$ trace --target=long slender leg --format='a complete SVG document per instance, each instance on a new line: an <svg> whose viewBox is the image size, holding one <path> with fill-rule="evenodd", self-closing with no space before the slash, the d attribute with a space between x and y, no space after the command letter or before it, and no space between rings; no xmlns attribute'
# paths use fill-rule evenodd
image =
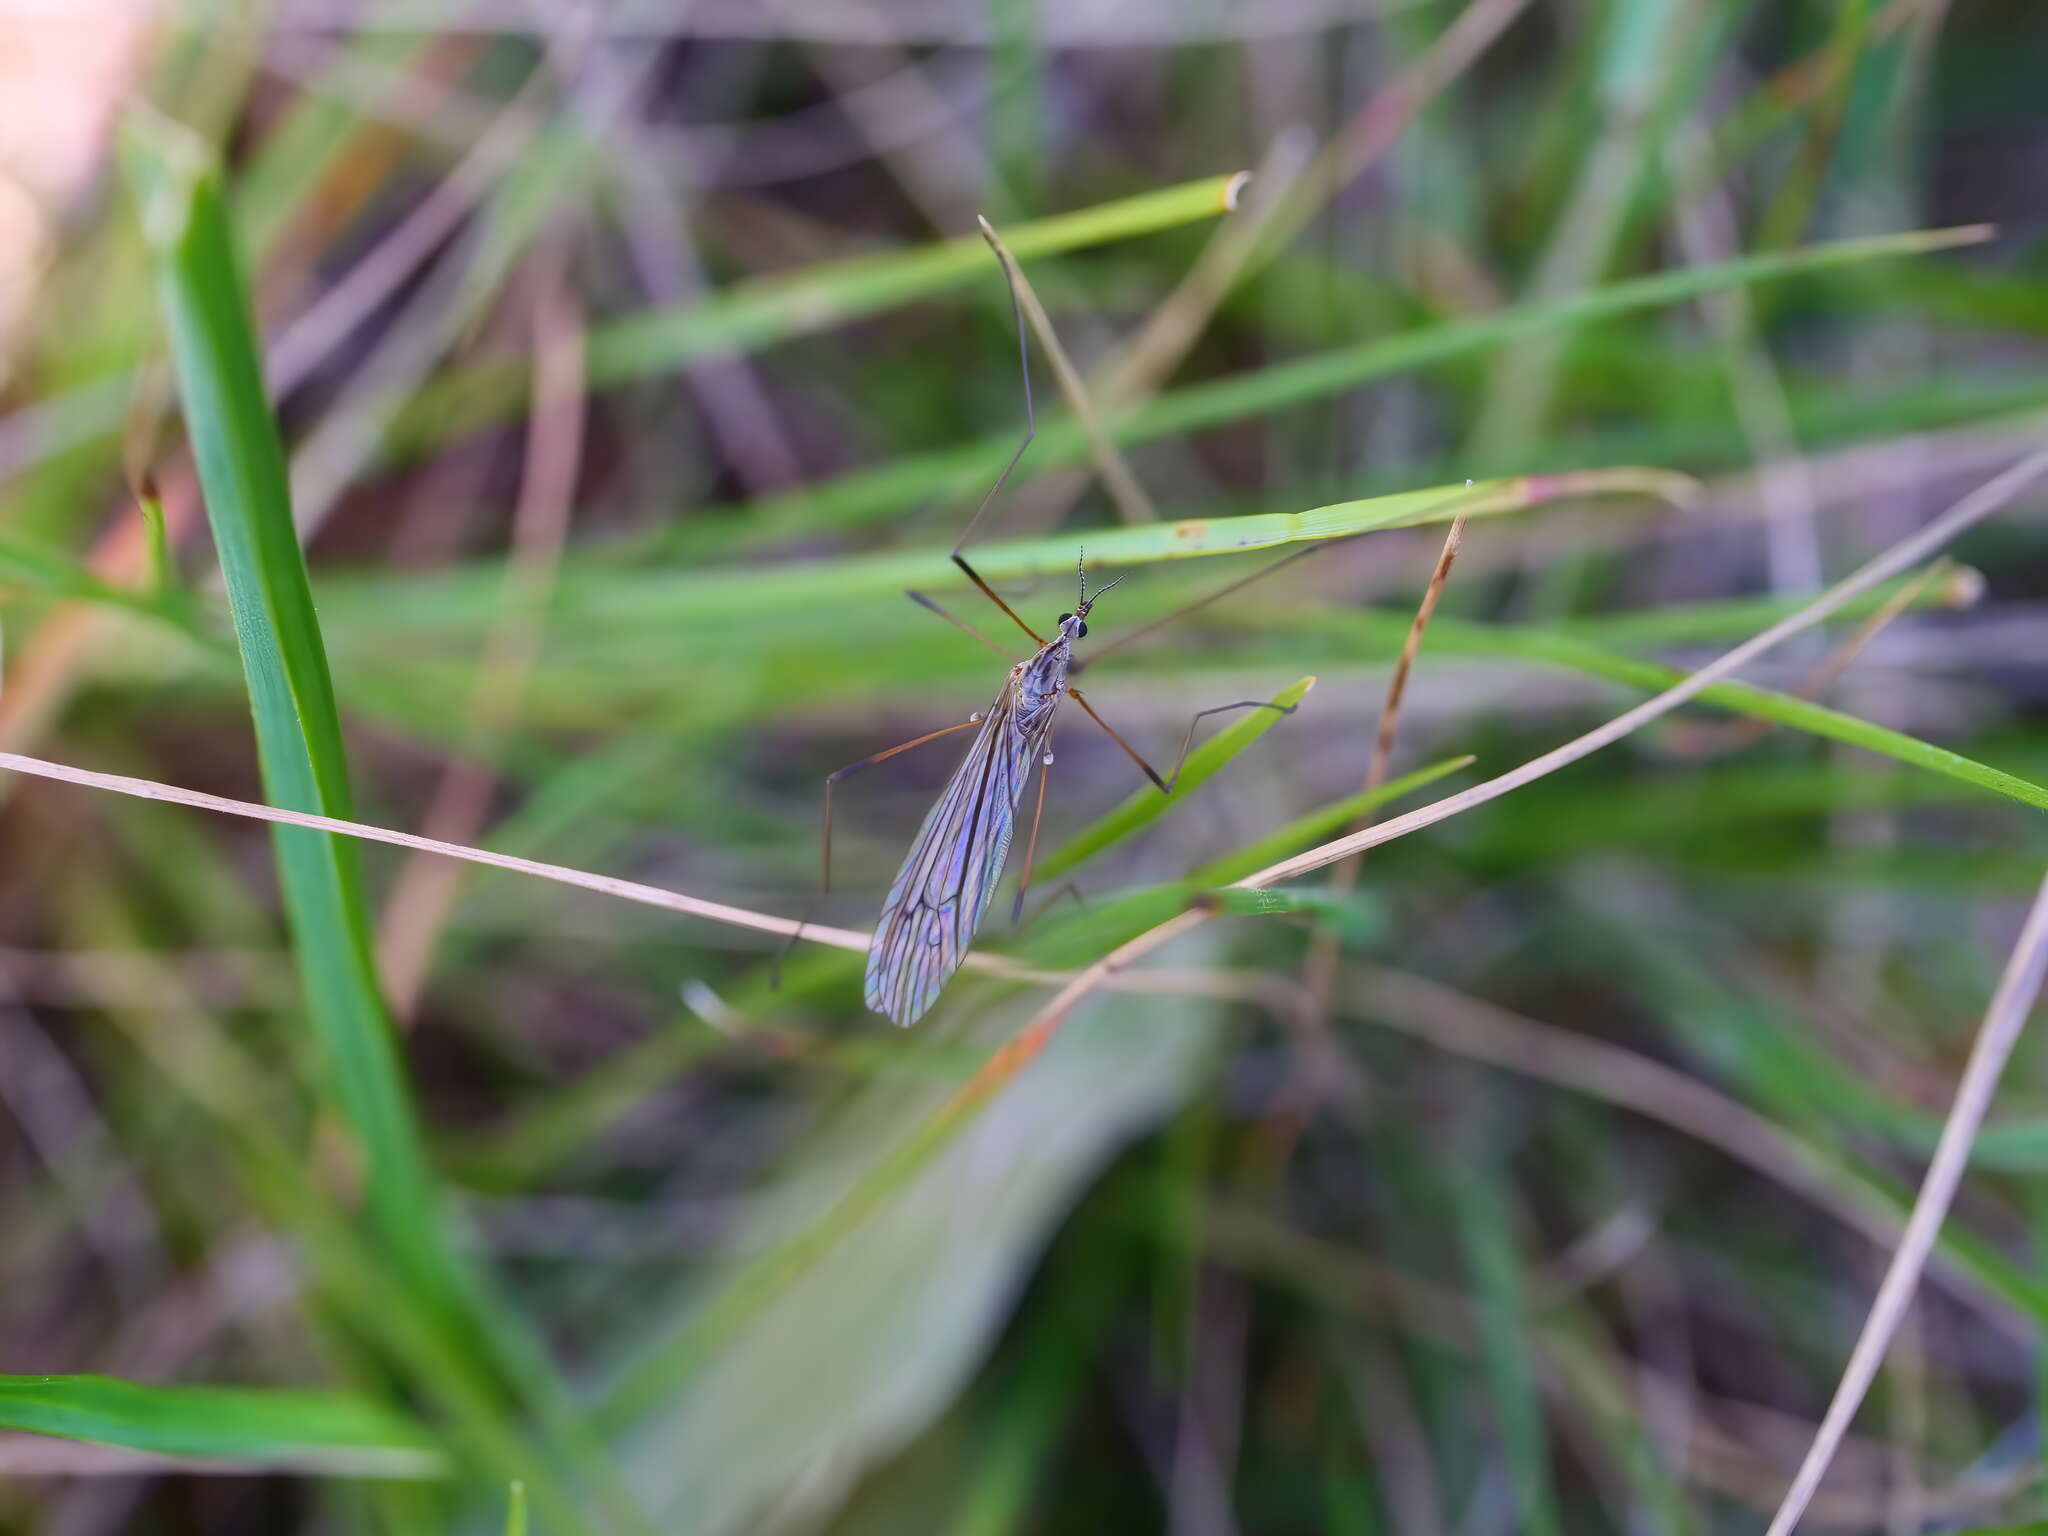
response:
<svg viewBox="0 0 2048 1536"><path fill-rule="evenodd" d="M996 642L943 607L923 593L913 590L906 590L905 597L936 615L1007 660L1014 662L1018 659Z"/></svg>
<svg viewBox="0 0 2048 1536"><path fill-rule="evenodd" d="M950 552L950 558L978 589L1038 644L1044 645L1046 640L1009 605L966 560L961 552L1036 435L1035 409L1030 376L1030 357L1017 278L1008 254L985 219L979 219L983 233L1005 274L1019 341L1021 374L1027 423L1025 435L982 500Z"/></svg>
<svg viewBox="0 0 2048 1536"><path fill-rule="evenodd" d="M1284 716L1294 713L1296 705L1276 705L1270 701L1238 701L1198 711L1192 718L1174 766L1167 779L1167 792L1172 793L1191 750L1196 729L1202 719L1239 709L1271 709Z"/></svg>
<svg viewBox="0 0 2048 1536"><path fill-rule="evenodd" d="M1063 897L1071 898L1075 905L1084 912L1088 910L1088 902L1077 881L1069 878L1061 882L1033 914L1033 922L1044 916Z"/></svg>
<svg viewBox="0 0 2048 1536"><path fill-rule="evenodd" d="M1270 708L1284 715L1293 713L1296 706L1274 704L1269 701L1239 701L1199 711L1192 719L1171 773L1164 778L1111 727L1079 691L1069 685L1066 692L1132 759L1162 793L1172 794L1191 749L1195 730L1201 720L1210 716L1243 708Z"/></svg>
<svg viewBox="0 0 2048 1536"><path fill-rule="evenodd" d="M833 798L838 780L936 739L978 726L983 718L978 714L968 720L920 736L874 754L834 771L826 777L822 819L821 878L819 890L807 907L797 927L777 952L776 965L778 971L782 958L801 936L802 931L830 891Z"/></svg>
<svg viewBox="0 0 2048 1536"><path fill-rule="evenodd" d="M1016 924L1021 918L1025 897L1030 885L1035 859L1035 854L1045 804L1047 783L1053 759L1051 729L1047 731L1038 780L1038 795L1025 855L1013 901L1012 924Z"/></svg>

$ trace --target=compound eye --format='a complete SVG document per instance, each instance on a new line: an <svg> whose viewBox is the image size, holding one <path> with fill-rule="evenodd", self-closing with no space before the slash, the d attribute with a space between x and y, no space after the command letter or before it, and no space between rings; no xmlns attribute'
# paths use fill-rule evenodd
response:
<svg viewBox="0 0 2048 1536"><path fill-rule="evenodd" d="M1069 612L1063 612L1058 616L1057 623L1062 625L1068 620L1073 618L1073 614Z"/></svg>
<svg viewBox="0 0 2048 1536"><path fill-rule="evenodd" d="M1079 624L1077 634L1077 638L1086 638L1089 632L1087 623L1084 621Z"/></svg>

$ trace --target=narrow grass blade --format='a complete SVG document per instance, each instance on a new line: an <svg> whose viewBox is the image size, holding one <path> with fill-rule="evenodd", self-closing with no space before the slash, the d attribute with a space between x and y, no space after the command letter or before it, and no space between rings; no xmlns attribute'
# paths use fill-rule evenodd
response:
<svg viewBox="0 0 2048 1536"><path fill-rule="evenodd" d="M589 385L599 389L671 371L713 354L750 351L922 298L991 273L991 261L978 235L969 234L918 248L822 264L791 275L756 279L686 305L622 319L594 329L589 340ZM1113 243L1223 215L1232 176L1212 177L1014 226L1006 230L1005 239L1020 260ZM393 444L436 442L510 412L523 396L517 369L476 367L452 374L418 393L393 424Z"/></svg>
<svg viewBox="0 0 2048 1536"><path fill-rule="evenodd" d="M1048 969L1067 969L1096 961L1121 943L1157 926L1198 899L1310 846L1369 812L1474 763L1467 758L1451 758L1315 809L1202 866L1183 879L1090 901L1084 911L1068 911L1034 922L1015 954ZM1338 921L1356 928L1372 923L1379 903L1361 895L1337 914Z"/></svg>
<svg viewBox="0 0 2048 1536"><path fill-rule="evenodd" d="M1128 414L1110 416L1102 425L1111 442L1126 447L1226 425L1328 397L1369 382L1488 351L1525 336L1571 330L1639 311L1670 307L1716 292L1980 242L1990 234L1986 225L1837 242L1617 282L1549 303L1526 305L1418 329L1175 390ZM1014 447L1014 433L897 459L748 509L758 528L787 536L815 536L820 528L857 526L896 515L908 504L989 484ZM1041 414L1038 435L1020 474L1026 477L1085 460L1090 445L1072 416ZM696 536L693 530L681 530L681 542Z"/></svg>
<svg viewBox="0 0 2048 1536"><path fill-rule="evenodd" d="M126 143L156 270L180 396L241 648L266 795L278 807L347 818L351 812L345 757L326 659L289 503L283 451L263 386L247 296L216 175L204 149L178 126L151 114L135 116ZM326 1057L326 1088L360 1152L367 1201L374 1226L410 1283L435 1298L451 1322L463 1312L458 1261L443 1240L435 1197L371 961L354 845L345 838L280 826L273 831L282 889L311 1019Z"/></svg>
<svg viewBox="0 0 2048 1536"><path fill-rule="evenodd" d="M1378 807L1470 765L1474 758L1461 755L1421 769L1367 792L1354 793L1323 806L1195 870L1187 878L1091 901L1084 912L1067 912L1035 923L1016 952L1029 962L1055 969L1086 965L1128 939L1167 920L1205 892L1226 885L1312 845ZM1370 907L1363 903L1351 908L1350 921Z"/></svg>
<svg viewBox="0 0 2048 1536"><path fill-rule="evenodd" d="M0 1376L0 1426L162 1455L340 1475L406 1478L437 1477L444 1472L443 1456L422 1428L389 1409L363 1398L329 1392L148 1385L97 1375Z"/></svg>
<svg viewBox="0 0 2048 1536"><path fill-rule="evenodd" d="M1515 1241L1513 1210L1507 1195L1505 1162L1495 1154L1453 1158L1448 1182L1451 1211L1464 1251L1478 1317L1478 1351L1489 1384L1495 1430L1510 1471L1516 1506L1512 1529L1536 1536L1560 1532L1561 1525L1550 1475L1542 1405L1535 1383L1523 1261Z"/></svg>
<svg viewBox="0 0 2048 1536"><path fill-rule="evenodd" d="M1090 570L1270 550L1390 529L1448 522L1460 513L1473 517L1509 514L1568 499L1609 496L1682 504L1698 490L1689 477L1656 468L1620 467L1429 487L1291 512L1128 526L976 546L973 564L993 583L1071 577L1078 545L1085 545ZM927 590L961 586L965 583L943 546L869 556L735 568L629 571L572 560L564 569L558 612L599 611L611 624L668 619L686 613L692 622L804 611L817 603L897 596L906 588ZM337 584L337 610L350 616L369 606L386 620L433 627L472 626L495 610L499 566L480 561L459 574L404 580L381 574L366 588Z"/></svg>
<svg viewBox="0 0 2048 1536"><path fill-rule="evenodd" d="M1468 753L1445 759L1389 781L1373 789L1356 792L1316 808L1253 841L1196 869L1190 878L1201 885L1223 885L1238 880L1386 804L1472 765L1476 759Z"/></svg>
<svg viewBox="0 0 2048 1536"><path fill-rule="evenodd" d="M1698 694L1699 702L1862 748L2039 808L2048 809L2048 787L1963 755L1817 703L1750 684L1727 682L1709 686ZM1660 663L1622 655L1565 634L1442 620L1431 630L1439 651L1513 656L1615 681L1648 692L1670 688L1686 675L1684 671ZM1391 629L1392 621L1364 620L1357 614L1324 613L1305 616L1299 627L1363 636Z"/></svg>
<svg viewBox="0 0 2048 1536"><path fill-rule="evenodd" d="M1281 691L1270 701L1277 708L1250 710L1188 754L1173 795L1164 795L1151 786L1137 792L1060 847L1039 859L1035 878L1041 882L1058 878L1087 858L1157 820L1169 807L1176 806L1283 718L1283 711L1291 711L1314 685L1315 678L1306 676Z"/></svg>
<svg viewBox="0 0 2048 1536"><path fill-rule="evenodd" d="M166 604L154 594L123 591L100 580L65 553L36 544L28 539L0 538L0 586L11 586L51 597L99 603L174 622L179 621Z"/></svg>

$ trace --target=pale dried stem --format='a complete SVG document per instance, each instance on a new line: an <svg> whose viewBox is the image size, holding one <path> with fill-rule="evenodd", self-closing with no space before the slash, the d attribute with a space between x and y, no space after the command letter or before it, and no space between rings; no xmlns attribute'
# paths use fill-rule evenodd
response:
<svg viewBox="0 0 2048 1536"><path fill-rule="evenodd" d="M1157 522L1160 515L1108 432L1090 395L1088 386L1074 366L1032 284L989 220L984 217L978 221L1017 289L1020 304L1047 357L1060 388L1082 430L1097 469L1121 518L1128 524Z"/></svg>
<svg viewBox="0 0 2048 1536"><path fill-rule="evenodd" d="M1276 219L1286 212L1310 162L1308 134L1280 134L1252 173L1242 206L1220 224L1191 267L1164 300L1155 306L1134 338L1112 351L1096 368L1090 384L1098 398L1115 408L1130 409L1155 394L1186 358L1223 299L1245 274L1258 254L1278 243L1271 238Z"/></svg>
<svg viewBox="0 0 2048 1536"><path fill-rule="evenodd" d="M1901 1241L1893 1256L1823 1421L1770 1526L1768 1536L1789 1536L1813 1497L1875 1376L1908 1308L1967 1165L1969 1155L2005 1065L2048 979L2048 879L2044 879L1989 1005Z"/></svg>
<svg viewBox="0 0 2048 1536"><path fill-rule="evenodd" d="M1937 581L1951 582L1957 573L1951 563L1938 560L1912 581L1907 583L1820 661L1791 692L1792 698L1816 699L1843 675L1876 636L1896 619L1919 604L1930 586ZM1774 721L1752 718L1726 722L1708 735L1706 743L1714 750L1731 751L1750 745L1776 729ZM1966 582L1963 597L1973 597Z"/></svg>
<svg viewBox="0 0 2048 1536"><path fill-rule="evenodd" d="M1302 970L1302 986L1306 1001L1289 1070L1272 1098L1262 1138L1263 1157L1269 1175L1284 1169L1320 1102L1340 1073L1341 1062L1330 1036L1328 1014L1340 956L1340 938L1327 922L1313 930ZM1441 596L1462 541L1467 518L1462 513L1453 519L1393 670L1379 716L1363 782L1363 793L1370 794L1386 781L1407 684L1427 626ZM1356 887L1362 855L1339 863L1331 883L1337 891L1347 893ZM1352 823L1353 832L1371 823L1370 811Z"/></svg>
<svg viewBox="0 0 2048 1536"><path fill-rule="evenodd" d="M0 752L0 771L12 771L134 797L273 823L339 834L525 874L727 925L785 937L801 928L805 937L832 947L865 951L869 936L857 931L809 924L688 896L661 888L344 819L281 809L141 779L87 770L9 752Z"/></svg>
<svg viewBox="0 0 2048 1536"><path fill-rule="evenodd" d="M1428 624L1440 600L1462 542L1467 519L1462 513L1452 521L1422 598L1404 640L1379 717L1363 783L1363 792L1370 795L1386 781L1406 688ZM1326 1012L1334 976L1338 949L1336 934L1325 924L1315 933L1304 972L1305 985L1317 1002L1317 1013ZM1363 853L1338 863L1330 882L1337 892L1349 892L1357 886ZM1370 811L1353 823L1352 832L1360 831L1373 820Z"/></svg>

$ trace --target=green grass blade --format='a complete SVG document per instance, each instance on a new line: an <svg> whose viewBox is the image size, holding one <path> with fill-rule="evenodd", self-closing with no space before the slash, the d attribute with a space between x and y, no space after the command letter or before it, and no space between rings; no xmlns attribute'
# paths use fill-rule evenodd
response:
<svg viewBox="0 0 2048 1536"><path fill-rule="evenodd" d="M993 259L979 235L964 235L922 247L822 264L793 274L749 280L704 299L594 327L588 349L588 385L595 390L673 371L712 354L750 351L895 307L997 272ZM1222 215L1228 176L1203 179L1010 227L1003 237L1019 259L1069 252L1131 239ZM399 414L392 431L394 445L439 441L507 413L524 397L518 369L478 366L451 374L421 391Z"/></svg>
<svg viewBox="0 0 2048 1536"><path fill-rule="evenodd" d="M1379 914L1377 904L1364 901L1355 893L1339 893L1327 888L1311 887L1271 891L1229 886L1200 893L1204 902L1220 914L1230 916L1303 916L1325 921L1341 929L1357 929L1362 922L1375 922Z"/></svg>
<svg viewBox="0 0 2048 1536"><path fill-rule="evenodd" d="M1041 882L1058 878L1091 856L1156 821L1168 808L1181 802L1291 711L1314 685L1314 677L1304 677L1276 694L1271 701L1275 708L1250 710L1188 754L1172 796L1147 785L1061 846L1038 861L1034 878Z"/></svg>
<svg viewBox="0 0 2048 1536"><path fill-rule="evenodd" d="M342 817L352 816L343 746L327 664L291 512L282 445L264 391L247 298L217 178L205 150L178 126L151 115L134 118L127 146L156 267L179 393L242 653L266 795L276 806ZM443 1242L434 1194L373 965L353 843L320 832L273 828L283 894L312 1023L324 1049L328 1090L360 1152L371 1221L411 1282L457 1313L456 1260Z"/></svg>
<svg viewBox="0 0 2048 1536"><path fill-rule="evenodd" d="M1624 467L1555 475L1515 477L1406 491L1306 510L1106 528L974 547L973 564L991 582L1012 582L1047 577L1071 579L1079 546L1083 547L1091 570L1271 550L1390 529L1517 512L1568 498L1607 495L1683 500L1695 487L1686 477L1655 469ZM822 603L897 596L907 588L926 590L964 586L964 579L943 547L876 555L742 568L623 570L586 563L566 569L559 589L557 617L588 608L612 624L670 621L682 613L695 623L776 613L798 613ZM337 584L336 611L350 615L370 607L386 622L439 628L471 627L496 611L500 569L495 562L476 562L459 573L408 579L382 574L362 584Z"/></svg>
<svg viewBox="0 0 2048 1536"><path fill-rule="evenodd" d="M1982 228L1923 231L1817 245L1775 255L1755 256L1614 283L1548 303L1527 305L1409 331L1169 392L1139 410L1106 418L1103 429L1118 445L1131 446L1234 423L1336 395L1362 384L1488 351L1525 336L1570 330L1639 311L1675 306L1712 293L1873 262L1914 256L1984 239ZM826 526L851 527L885 518L934 495L987 487L1015 447L1014 432L934 452L911 455L751 506L748 512L762 531L785 536L813 535ZM1086 436L1071 416L1041 413L1038 435L1019 472L1023 477L1083 461L1090 450ZM698 536L694 528L678 532L679 544Z"/></svg>
<svg viewBox="0 0 2048 1536"><path fill-rule="evenodd" d="M155 617L169 617L163 605L149 594L122 591L98 579L64 552L39 546L28 539L0 538L0 583L52 597L100 603Z"/></svg>
<svg viewBox="0 0 2048 1536"><path fill-rule="evenodd" d="M2042 809L2048 809L2048 787L1911 736L1798 697L1743 683L1722 683L1699 693L1698 702L1780 724L1870 751ZM1687 676L1682 670L1651 662L1575 649L1557 654L1560 661L1588 674L1607 677L1654 693L1673 686Z"/></svg>
<svg viewBox="0 0 2048 1536"><path fill-rule="evenodd" d="M148 1385L97 1375L21 1376L0 1376L0 1426L168 1456L221 1460L344 1475L413 1478L441 1476L444 1458L423 1429L395 1412L363 1398L329 1392Z"/></svg>
<svg viewBox="0 0 2048 1536"><path fill-rule="evenodd" d="M1197 869L1190 878L1203 885L1226 886L1264 867L1294 854L1388 803L1471 765L1476 758L1466 754L1448 758L1394 779L1372 789L1338 799L1290 821L1279 828Z"/></svg>
<svg viewBox="0 0 2048 1536"><path fill-rule="evenodd" d="M770 277L739 284L718 298L600 328L591 335L591 384L596 387L666 372L714 352L752 349L801 333L823 329L997 273L987 246L978 234L967 234L919 248L835 262L788 277ZM1230 176L1208 178L1009 227L1002 238L1020 260L1102 246L1221 216Z"/></svg>
<svg viewBox="0 0 2048 1536"><path fill-rule="evenodd" d="M2048 787L1919 739L1805 699L1748 684L1730 682L1713 685L1698 694L1699 702L1862 748L2039 808L2048 809ZM1432 627L1432 640L1439 651L1509 654L1654 692L1672 687L1686 675L1682 670L1655 662L1621 655L1567 635L1445 620ZM1357 629L1356 615L1312 615L1311 624Z"/></svg>
<svg viewBox="0 0 2048 1536"><path fill-rule="evenodd" d="M1502 1159L1483 1154L1456 1158L1448 1183L1451 1212L1463 1246L1478 1318L1478 1350L1492 1401L1494 1425L1509 1466L1517 1506L1512 1528L1537 1535L1562 1529L1551 1479L1542 1405L1537 1389L1525 1288L1524 1263L1518 1249Z"/></svg>

